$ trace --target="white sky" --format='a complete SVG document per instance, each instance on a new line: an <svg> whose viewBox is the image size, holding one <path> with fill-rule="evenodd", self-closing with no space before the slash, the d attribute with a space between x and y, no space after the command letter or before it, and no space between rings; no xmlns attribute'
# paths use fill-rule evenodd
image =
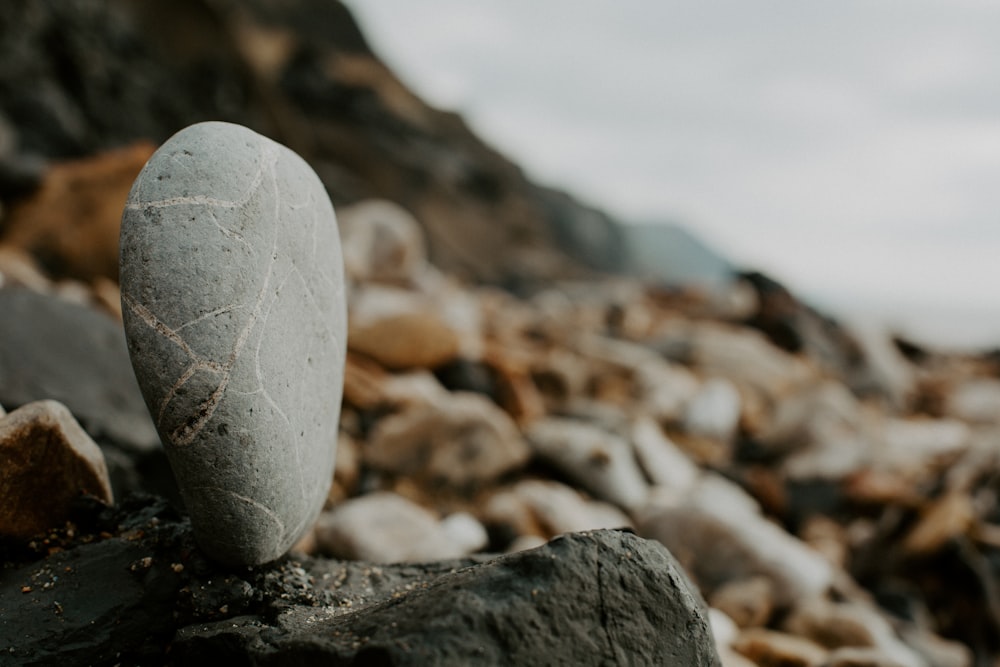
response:
<svg viewBox="0 0 1000 667"><path fill-rule="evenodd" d="M993 0L842 0L822 3L767 0L422 0L354 0L349 2L377 52L420 94L436 106L460 112L480 134L543 182L561 187L625 220L672 220L686 225L737 262L770 272L795 290L855 311L876 312L919 335L942 341L1000 346L1000 3Z"/></svg>

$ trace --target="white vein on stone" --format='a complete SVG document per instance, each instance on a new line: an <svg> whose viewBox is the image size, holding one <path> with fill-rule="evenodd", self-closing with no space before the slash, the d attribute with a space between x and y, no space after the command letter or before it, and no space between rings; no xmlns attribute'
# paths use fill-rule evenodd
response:
<svg viewBox="0 0 1000 667"><path fill-rule="evenodd" d="M184 446L193 442L217 409L231 378L233 369L245 345L261 314L264 300L269 288L277 257L278 234L276 230L265 276L246 324L240 332L232 350L221 370L222 376L219 384L212 394L199 405L197 415L177 427L170 435L171 443L175 446ZM260 160L261 168L254 180L254 187L246 196L243 203L246 203L263 183L263 177L259 175L266 169L270 173L274 189L276 207L280 204L280 196L275 168L278 155L274 146L264 146Z"/></svg>
<svg viewBox="0 0 1000 667"><path fill-rule="evenodd" d="M252 197L259 187L263 179L264 172L273 168L278 158L278 152L272 147L266 146L264 150L264 158L259 161L257 170L247 190L242 197L236 200L227 200L201 195L179 196L144 202L140 201L126 203L126 210L137 210L163 208L181 205L198 205L222 208L239 208L246 204Z"/></svg>

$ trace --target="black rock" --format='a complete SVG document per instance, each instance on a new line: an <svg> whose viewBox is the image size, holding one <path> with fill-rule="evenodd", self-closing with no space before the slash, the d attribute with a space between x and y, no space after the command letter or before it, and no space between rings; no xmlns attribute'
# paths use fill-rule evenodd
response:
<svg viewBox="0 0 1000 667"><path fill-rule="evenodd" d="M563 536L538 549L492 559L381 566L296 556L254 568L225 569L206 561L193 542L188 522L179 519L162 499L135 497L118 510L93 510L97 515L81 521L76 531L53 534L52 544L39 546L36 561L11 565L9 552L0 553L0 665L206 664L269 665L395 665L644 664L690 666L719 665L703 604L665 547L621 531L601 531Z"/></svg>

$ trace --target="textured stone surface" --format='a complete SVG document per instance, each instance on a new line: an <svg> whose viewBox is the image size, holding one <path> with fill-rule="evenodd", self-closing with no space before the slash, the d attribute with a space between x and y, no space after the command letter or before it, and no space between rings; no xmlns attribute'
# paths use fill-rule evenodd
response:
<svg viewBox="0 0 1000 667"><path fill-rule="evenodd" d="M705 667L718 664L703 604L663 546L614 530L563 537L535 550L485 561L454 560L418 565L382 565L294 557L254 568L222 569L205 559L193 545L190 527L159 500L132 498L120 507L80 511L76 534L59 534L59 549L16 564L0 557L0 665L274 665L576 665L621 664Z"/></svg>
<svg viewBox="0 0 1000 667"><path fill-rule="evenodd" d="M411 577L409 584L376 591L337 615L300 607L281 619L275 632L245 617L182 630L173 648L182 664L223 664L241 658L257 665L315 664L416 666L423 665L664 665L668 667L707 667L719 664L704 606L668 553L659 545L613 530L561 537L540 548L498 558L472 567L453 567L435 576ZM391 566L381 567L378 577L392 574Z"/></svg>
<svg viewBox="0 0 1000 667"><path fill-rule="evenodd" d="M56 297L39 294L23 289L0 289L0 401L10 410L36 400L53 399L65 404L90 435L100 443L111 442L131 451L148 451L157 446L157 436L146 409L129 362L125 341L121 328L114 320L92 309L69 303Z"/></svg>
<svg viewBox="0 0 1000 667"><path fill-rule="evenodd" d="M107 503L113 501L106 464L100 449L78 424L65 406L54 401L39 401L25 406L0 419L0 504L0 536L28 537L60 525L69 517L72 504L80 494L88 493Z"/></svg>
<svg viewBox="0 0 1000 667"><path fill-rule="evenodd" d="M123 218L121 241L122 304L129 349L139 384L171 461L200 545L215 558L228 562L252 564L271 560L283 554L313 521L327 493L332 475L344 361L346 320L340 247L332 206L316 174L295 153L241 126L215 122L193 125L174 136L155 153L134 183Z"/></svg>

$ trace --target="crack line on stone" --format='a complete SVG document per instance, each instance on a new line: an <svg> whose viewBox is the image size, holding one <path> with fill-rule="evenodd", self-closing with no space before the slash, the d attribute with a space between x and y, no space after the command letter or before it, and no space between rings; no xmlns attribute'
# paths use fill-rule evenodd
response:
<svg viewBox="0 0 1000 667"><path fill-rule="evenodd" d="M243 495L231 490L220 487L211 486L199 487L208 490L220 491L260 510L275 522L283 534L285 533L285 527L284 522L278 514L273 510L255 499Z"/></svg>
<svg viewBox="0 0 1000 667"><path fill-rule="evenodd" d="M242 307L242 304L233 304L221 307L206 313L177 327L174 331L179 332L187 327L192 326L204 320L236 309Z"/></svg>
<svg viewBox="0 0 1000 667"><path fill-rule="evenodd" d="M276 230L265 276L254 305L246 324L239 334L233 348L222 369L223 376L213 393L199 405L198 412L172 432L170 438L173 446L182 446L190 444L201 431L217 409L231 378L233 369L252 331L261 315L264 300L269 288L277 257L278 231ZM280 205L276 171L277 153L274 148L265 145L260 159L262 164L266 162L274 188L276 207ZM261 178L258 185L262 184Z"/></svg>
<svg viewBox="0 0 1000 667"><path fill-rule="evenodd" d="M606 586L604 568L598 548L594 548L595 553L597 574L597 583L598 605L600 620L600 625L603 632L608 649L609 657L613 659L617 662L617 657L615 647L608 627L609 621L608 613L604 597L605 587Z"/></svg>
<svg viewBox="0 0 1000 667"><path fill-rule="evenodd" d="M233 230L224 227L219 221L214 210L210 209L209 210L212 222L224 236L242 244L249 250L252 255L256 257L257 255L256 249L249 243L243 235Z"/></svg>
<svg viewBox="0 0 1000 667"><path fill-rule="evenodd" d="M150 327L182 349L190 359L209 365L216 364L193 350L182 337L142 304L136 301L129 294L123 294L122 299L127 307Z"/></svg>
<svg viewBox="0 0 1000 667"><path fill-rule="evenodd" d="M179 391L194 375L198 370L211 370L217 372L221 372L221 368L214 362L208 362L206 363L195 363L189 366L179 378L163 398L157 418L157 428L161 426L167 407Z"/></svg>

